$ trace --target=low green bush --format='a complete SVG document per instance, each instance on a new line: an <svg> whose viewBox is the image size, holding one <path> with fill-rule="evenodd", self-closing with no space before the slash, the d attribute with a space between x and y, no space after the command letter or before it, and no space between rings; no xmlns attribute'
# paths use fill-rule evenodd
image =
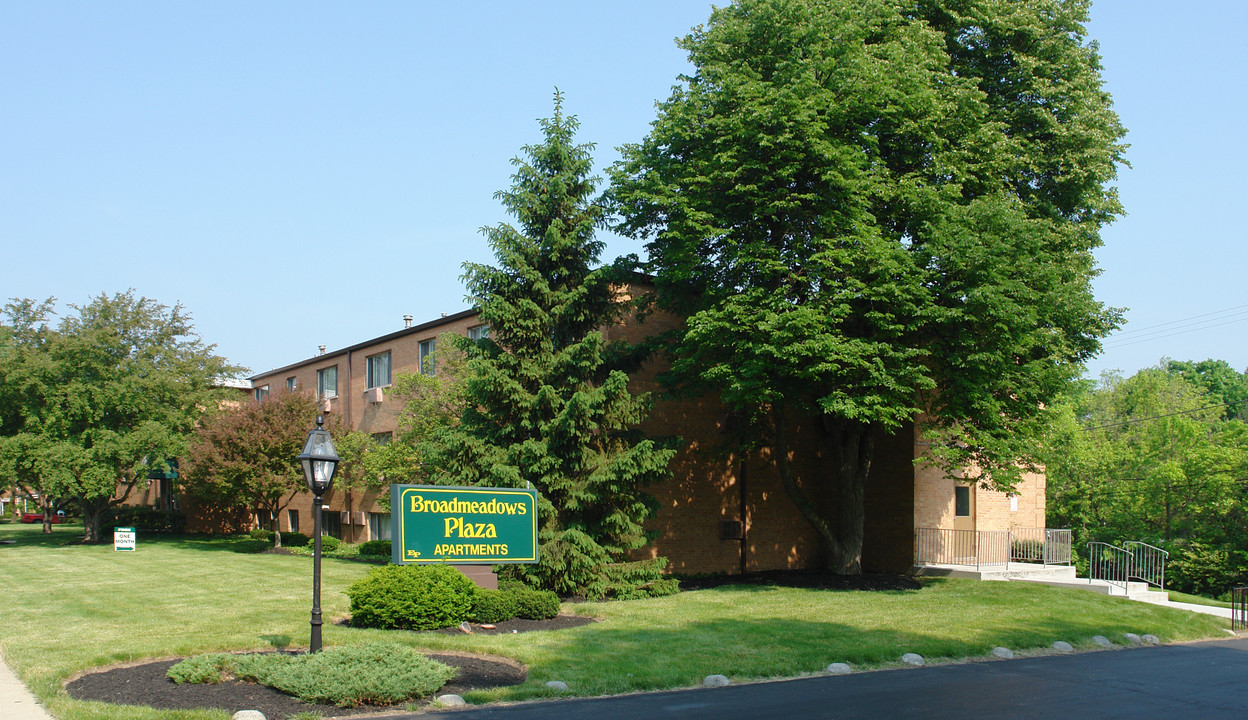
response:
<svg viewBox="0 0 1248 720"><path fill-rule="evenodd" d="M175 683L202 683L215 684L230 678L267 685L311 703L331 703L343 708L365 704L386 705L430 695L456 675L455 670L405 646L375 643L332 647L315 654L293 655L277 653L235 655L213 654L192 657L174 665L166 673Z"/></svg>
<svg viewBox="0 0 1248 720"><path fill-rule="evenodd" d="M362 543L359 547L359 555L369 557L380 556L389 557L392 553L392 544L390 540L372 540Z"/></svg>
<svg viewBox="0 0 1248 720"><path fill-rule="evenodd" d="M105 522L105 527L134 527L137 532L148 533L181 533L185 531L186 516L178 512L164 511L156 508L143 506L118 506L110 510L109 515Z"/></svg>
<svg viewBox="0 0 1248 720"><path fill-rule="evenodd" d="M282 543L284 547L300 547L307 546L310 540L309 536L296 532L282 532Z"/></svg>
<svg viewBox="0 0 1248 720"><path fill-rule="evenodd" d="M256 528L247 533L247 537L254 540L259 540L272 542L274 537L274 532L271 530L263 528Z"/></svg>
<svg viewBox="0 0 1248 720"><path fill-rule="evenodd" d="M261 553L272 548L272 540L264 540L245 539L234 541L231 546L234 552L243 553Z"/></svg>
<svg viewBox="0 0 1248 720"><path fill-rule="evenodd" d="M166 673L167 677L177 684L220 684L226 677L225 669L230 656L223 654L207 654L187 658L169 668Z"/></svg>
<svg viewBox="0 0 1248 720"><path fill-rule="evenodd" d="M456 671L448 666L430 659L412 648L396 645L369 644L332 647L315 654L297 656L279 668L272 678L271 686L309 702L331 703L344 708L364 704L385 705L430 695L455 676Z"/></svg>
<svg viewBox="0 0 1248 720"><path fill-rule="evenodd" d="M337 550L342 543L338 538L326 535L321 537L321 548L323 553L329 553ZM315 537L306 543L307 549L314 549Z"/></svg>
<svg viewBox="0 0 1248 720"><path fill-rule="evenodd" d="M510 597L515 609L515 617L537 620L553 618L558 615L560 608L560 601L557 595L552 591L538 590L522 586L511 586L506 592Z"/></svg>
<svg viewBox="0 0 1248 720"><path fill-rule="evenodd" d="M352 584L345 592L350 599L353 625L361 627L418 630L435 629L459 624L469 617L477 587L457 569L442 565L386 565L372 570L368 575Z"/></svg>
<svg viewBox="0 0 1248 720"><path fill-rule="evenodd" d="M500 590L478 588L473 598L473 602L469 617L472 622L481 623L494 623L503 622L516 617L516 604L512 593Z"/></svg>

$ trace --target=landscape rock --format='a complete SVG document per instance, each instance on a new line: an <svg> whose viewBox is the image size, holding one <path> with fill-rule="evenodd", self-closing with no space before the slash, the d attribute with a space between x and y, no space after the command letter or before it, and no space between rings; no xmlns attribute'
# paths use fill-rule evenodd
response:
<svg viewBox="0 0 1248 720"><path fill-rule="evenodd" d="M708 687L721 687L730 685L731 681L726 676L719 674L708 675L703 681L701 685Z"/></svg>
<svg viewBox="0 0 1248 720"><path fill-rule="evenodd" d="M461 696L453 694L447 694L436 697L436 702L443 707L460 707L468 705L466 702Z"/></svg>
<svg viewBox="0 0 1248 720"><path fill-rule="evenodd" d="M1133 633L1125 633L1124 637L1131 645L1136 646L1141 645L1143 642L1142 638L1138 635Z"/></svg>
<svg viewBox="0 0 1248 720"><path fill-rule="evenodd" d="M923 657L915 653L906 653L901 658L902 662L916 667L925 665L925 661Z"/></svg>
<svg viewBox="0 0 1248 720"><path fill-rule="evenodd" d="M1053 643L1051 647L1059 653L1069 653L1073 652L1073 646L1066 642L1060 640Z"/></svg>
<svg viewBox="0 0 1248 720"><path fill-rule="evenodd" d="M1099 635L1097 635L1092 638L1093 642L1099 646L1107 648L1111 647L1115 644L1106 637Z"/></svg>
<svg viewBox="0 0 1248 720"><path fill-rule="evenodd" d="M569 690L569 686L565 682L557 680L552 680L545 683L545 687L559 691L565 691Z"/></svg>
<svg viewBox="0 0 1248 720"><path fill-rule="evenodd" d="M266 720L266 716L262 712L255 710L241 710L232 715L231 720Z"/></svg>
<svg viewBox="0 0 1248 720"><path fill-rule="evenodd" d="M1142 636L1142 640L1149 645L1160 645L1161 643L1160 639L1156 635L1150 634L1146 634Z"/></svg>
<svg viewBox="0 0 1248 720"><path fill-rule="evenodd" d="M992 655L1001 659L1014 659L1014 654L1010 649L1003 647L995 647L991 652Z"/></svg>
<svg viewBox="0 0 1248 720"><path fill-rule="evenodd" d="M851 674L853 671L851 666L846 663L831 663L825 670L828 674L835 675L842 675Z"/></svg>

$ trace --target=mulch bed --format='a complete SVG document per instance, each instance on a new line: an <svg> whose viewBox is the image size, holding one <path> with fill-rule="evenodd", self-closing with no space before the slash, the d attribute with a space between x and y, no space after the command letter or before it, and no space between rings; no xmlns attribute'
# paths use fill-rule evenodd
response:
<svg viewBox="0 0 1248 720"><path fill-rule="evenodd" d="M66 684L66 690L71 697L122 705L140 705L163 709L221 708L232 714L240 710L259 710L270 720L279 720L303 712L318 712L327 717L339 717L402 710L402 706L362 706L350 708L308 703L266 686L234 681L214 685L173 683L165 673L178 659L125 666L86 674ZM461 694L469 690L515 685L525 682L528 673L517 665L504 661L468 655L430 653L429 657L458 669L458 675L434 695ZM474 633L486 634L517 633L575 627L594 622L591 618L561 615L549 620L539 621L517 619L499 623L491 631L472 625ZM460 628L448 628L437 632L462 634Z"/></svg>
<svg viewBox="0 0 1248 720"><path fill-rule="evenodd" d="M65 685L68 694L74 698L124 705L142 705L164 709L220 708L232 713L246 709L259 710L270 720L280 720L302 712L318 712L327 717L341 717L403 710L403 706L343 708L306 703L267 686L232 681L215 685L175 684L165 674L177 659L119 667L104 671L85 674ZM870 574L843 576L824 571L770 571L748 574L681 578L681 591L703 590L730 585L778 586L836 590L899 591L920 589L921 585L913 577L902 575ZM457 668L458 676L434 695L461 694L469 690L520 684L525 681L528 673L517 665L505 661L467 655L429 654L432 658ZM538 621L518 619L498 623L490 630L475 624L471 626L474 634L505 634L578 627L595 621L586 617L562 615L550 620ZM461 628L451 627L434 632L461 635Z"/></svg>

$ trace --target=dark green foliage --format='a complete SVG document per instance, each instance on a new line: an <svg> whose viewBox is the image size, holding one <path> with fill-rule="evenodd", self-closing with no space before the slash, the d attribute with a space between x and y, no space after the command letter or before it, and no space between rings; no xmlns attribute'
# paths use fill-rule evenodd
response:
<svg viewBox="0 0 1248 720"><path fill-rule="evenodd" d="M321 537L321 548L323 553L328 553L333 552L339 549L341 542L337 537L325 535ZM309 549L314 549L314 544L315 538L311 538L304 545Z"/></svg>
<svg viewBox="0 0 1248 720"><path fill-rule="evenodd" d="M263 528L257 528L250 531L247 535L250 539L272 542L276 533L272 530ZM285 536L284 539L289 545L294 545L297 544L289 541L289 536Z"/></svg>
<svg viewBox="0 0 1248 720"><path fill-rule="evenodd" d="M465 410L458 426L443 429L433 444L434 483L536 488L539 492L539 564L509 566L508 572L533 585L562 593L600 597L609 586L605 570L648 541L643 524L656 507L642 488L666 477L673 452L639 435L635 429L648 415L649 399L629 392L627 374L611 365L616 351L601 334L626 308L610 287L624 276L613 267L596 267L604 244L593 236L604 215L595 197L589 146L573 143L578 121L562 113L562 98L557 94L554 117L541 121L544 142L524 148L524 157L516 159L512 189L496 194L517 222L484 229L499 265L467 265L464 280L483 321L490 326L490 338L458 344L467 357L463 391Z"/></svg>
<svg viewBox="0 0 1248 720"><path fill-rule="evenodd" d="M356 626L389 629L427 630L455 625L467 619L472 607L476 586L458 570L443 565L387 565L375 569L349 587L346 592L351 601L352 624Z"/></svg>
<svg viewBox="0 0 1248 720"><path fill-rule="evenodd" d="M372 540L361 544L358 551L358 555L366 557L389 557L392 553L392 542L389 540Z"/></svg>
<svg viewBox="0 0 1248 720"><path fill-rule="evenodd" d="M119 506L112 509L109 513L110 517L104 522L106 527L134 527L137 532L150 533L181 533L185 530L186 518L181 512L165 511L152 507L138 506Z"/></svg>
<svg viewBox="0 0 1248 720"><path fill-rule="evenodd" d="M830 567L845 573L860 572L864 491L876 436L919 422L936 464L950 471L974 465L985 483L1007 490L1035 458L1040 413L1117 323L1118 313L1096 301L1091 291L1100 228L1122 210L1111 184L1123 151L1121 126L1103 89L1097 52L1085 34L1087 2L988 0L740 0L713 10L710 21L680 41L693 67L665 102L644 141L624 147L611 181L621 231L645 242L661 305L687 317L687 327L669 344L676 376L689 386L714 388L734 411L764 420L749 439L771 449L788 495L824 541ZM798 477L792 427L806 427L820 444L819 475ZM810 489L827 487L838 514L832 517Z"/></svg>
<svg viewBox="0 0 1248 720"><path fill-rule="evenodd" d="M233 673L223 671L223 667L228 667L230 655L222 654L209 654L190 657L183 660L170 667L167 671L167 677L174 682L180 684L186 683L199 684L218 684L224 680L226 676Z"/></svg>
<svg viewBox="0 0 1248 720"><path fill-rule="evenodd" d="M301 533L293 532L286 532L282 534L282 541L284 546L295 548L308 546L311 538Z"/></svg>
<svg viewBox="0 0 1248 720"><path fill-rule="evenodd" d="M514 586L505 591L510 597L515 611L515 617L536 620L549 619L558 615L561 603L555 592L534 589L521 586Z"/></svg>
<svg viewBox="0 0 1248 720"><path fill-rule="evenodd" d="M426 657L415 649L397 645L370 644L332 647L316 654L297 656L274 673L270 685L309 702L330 703L343 707L370 704L386 705L431 694L456 675L454 669Z"/></svg>
<svg viewBox="0 0 1248 720"><path fill-rule="evenodd" d="M478 588L474 597L469 617L470 621L478 623L496 623L505 621L516 617L516 606L513 594L507 591Z"/></svg>
<svg viewBox="0 0 1248 720"><path fill-rule="evenodd" d="M166 673L176 683L219 683L226 678L268 685L310 703L331 703L343 708L365 704L386 705L430 695L455 676L455 670L404 645L363 644L331 647L315 654L294 655L277 653L240 655L214 654L192 657L172 666Z"/></svg>
<svg viewBox="0 0 1248 720"><path fill-rule="evenodd" d="M1185 593L1215 597L1221 596L1233 588L1248 585L1248 554L1241 550L1224 547L1212 547L1199 542L1193 542L1172 550L1167 567L1167 587Z"/></svg>

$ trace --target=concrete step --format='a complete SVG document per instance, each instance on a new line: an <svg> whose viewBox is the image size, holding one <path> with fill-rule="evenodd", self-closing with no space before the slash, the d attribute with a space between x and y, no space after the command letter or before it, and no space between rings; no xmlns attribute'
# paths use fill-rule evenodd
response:
<svg viewBox="0 0 1248 720"><path fill-rule="evenodd" d="M1056 581L1073 581L1076 577L1074 566L1049 566L1027 563L1009 563L1003 567L977 568L972 565L932 565L914 566L912 573L919 576L961 578L988 581L1002 581L1016 579L1044 579Z"/></svg>

